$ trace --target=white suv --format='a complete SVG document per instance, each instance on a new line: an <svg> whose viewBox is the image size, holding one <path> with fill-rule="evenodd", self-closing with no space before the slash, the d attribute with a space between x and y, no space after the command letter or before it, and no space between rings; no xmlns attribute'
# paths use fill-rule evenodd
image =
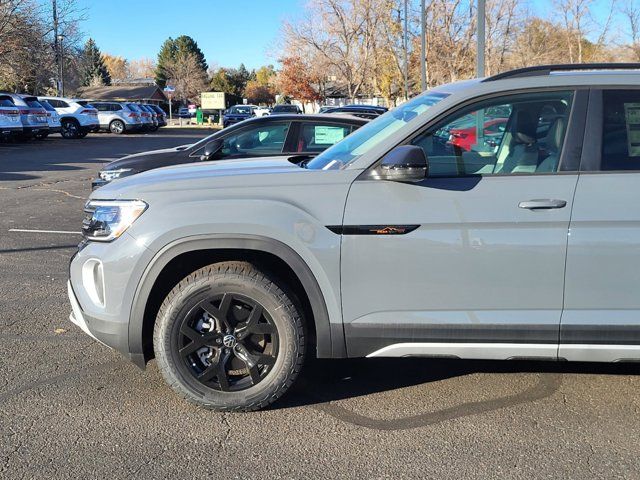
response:
<svg viewBox="0 0 640 480"><path fill-rule="evenodd" d="M98 111L86 101L55 97L39 97L39 99L46 100L59 114L62 128L61 133L63 137L68 139L83 138L90 132L94 132L99 130Z"/></svg>

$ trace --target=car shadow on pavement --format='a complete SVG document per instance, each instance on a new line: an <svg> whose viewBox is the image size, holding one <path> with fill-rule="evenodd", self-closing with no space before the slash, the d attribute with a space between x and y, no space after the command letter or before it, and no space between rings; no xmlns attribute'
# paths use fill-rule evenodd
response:
<svg viewBox="0 0 640 480"><path fill-rule="evenodd" d="M299 380L289 393L272 407L273 409L309 406L344 422L378 430L399 430L410 429L543 399L552 395L561 387L563 374L610 375L640 375L640 364L627 363L619 364L522 361L485 361L407 358L388 359L317 360L308 365ZM499 374L528 373L537 374L537 381L529 387L500 397L467 402L401 418L388 419L372 418L339 405L339 401L423 384L428 389L429 384L457 377L471 375L477 373Z"/></svg>

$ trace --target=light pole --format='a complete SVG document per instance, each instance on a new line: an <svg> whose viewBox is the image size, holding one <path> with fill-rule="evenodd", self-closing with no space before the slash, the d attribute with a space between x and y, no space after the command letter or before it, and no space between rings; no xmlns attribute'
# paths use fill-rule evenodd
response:
<svg viewBox="0 0 640 480"><path fill-rule="evenodd" d="M421 91L425 91L427 89L426 70L426 31L425 4L425 0L421 0L421 13L420 11L421 18Z"/></svg>
<svg viewBox="0 0 640 480"><path fill-rule="evenodd" d="M65 36L61 34L56 36L60 54L59 55L59 79L58 96L64 97L65 90L64 89L64 56L63 41Z"/></svg>
<svg viewBox="0 0 640 480"><path fill-rule="evenodd" d="M61 79L61 75L60 73L61 69L60 46L59 42L58 25L57 4L56 0L52 0L53 21L54 35L54 48L55 52L56 74L57 78L56 85L57 96L62 96Z"/></svg>

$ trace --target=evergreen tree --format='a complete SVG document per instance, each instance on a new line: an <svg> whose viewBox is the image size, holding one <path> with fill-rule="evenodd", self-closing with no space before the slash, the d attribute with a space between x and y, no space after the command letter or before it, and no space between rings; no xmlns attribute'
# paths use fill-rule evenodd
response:
<svg viewBox="0 0 640 480"><path fill-rule="evenodd" d="M89 38L84 47L82 53L82 86L99 85L110 85L111 79L103 58L101 53L94 40Z"/></svg>
<svg viewBox="0 0 640 480"><path fill-rule="evenodd" d="M163 44L158 55L158 59L155 78L157 85L164 89L168 80L167 69L168 65L175 64L176 61L184 61L190 55L194 55L200 68L205 75L208 67L203 53L195 41L191 37L183 35L174 39L170 37Z"/></svg>

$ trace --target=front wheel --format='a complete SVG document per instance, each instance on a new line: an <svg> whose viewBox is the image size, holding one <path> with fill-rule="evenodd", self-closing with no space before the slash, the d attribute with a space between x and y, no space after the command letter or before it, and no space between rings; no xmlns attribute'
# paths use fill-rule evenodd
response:
<svg viewBox="0 0 640 480"><path fill-rule="evenodd" d="M305 350L305 338L303 320L292 300L274 281L250 263L242 262L221 262L198 270L185 278L169 293L159 310L154 330L154 348L160 371L171 387L186 400L209 409L221 411L249 411L263 408L278 399L293 384L303 365Z"/></svg>

